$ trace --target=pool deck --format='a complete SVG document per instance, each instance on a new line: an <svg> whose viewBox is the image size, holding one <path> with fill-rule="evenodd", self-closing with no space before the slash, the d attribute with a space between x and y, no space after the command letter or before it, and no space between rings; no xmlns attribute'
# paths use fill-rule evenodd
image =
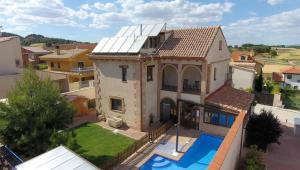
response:
<svg viewBox="0 0 300 170"><path fill-rule="evenodd" d="M151 144L148 144L144 146L130 157L124 161L118 166L115 169L121 170L138 169L149 159L155 154L157 154L176 161L180 159L184 154L192 145L199 136L200 136L201 132L197 130L190 129L186 129L182 127L180 128L179 135L179 140L178 140L180 151L177 153L171 153L170 150L174 150L175 149L176 137L176 129L177 128L173 127L171 129L167 131L167 133L163 135L156 140Z"/></svg>

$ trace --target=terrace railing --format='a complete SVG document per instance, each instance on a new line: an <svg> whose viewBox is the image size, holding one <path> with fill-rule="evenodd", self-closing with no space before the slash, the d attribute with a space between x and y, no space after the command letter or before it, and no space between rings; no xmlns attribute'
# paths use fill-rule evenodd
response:
<svg viewBox="0 0 300 170"><path fill-rule="evenodd" d="M173 124L172 122L167 122L157 129L153 131L149 132L149 133L139 140L135 142L127 148L121 152L116 155L115 157L110 160L107 161L103 164L99 166L102 169L107 170L111 170L117 165L121 163L137 151L143 146L149 142L153 142L156 139L163 134L167 132L167 130L171 128Z"/></svg>
<svg viewBox="0 0 300 170"><path fill-rule="evenodd" d="M76 68L72 68L72 72L81 73L93 72L94 68L92 67L74 67Z"/></svg>
<svg viewBox="0 0 300 170"><path fill-rule="evenodd" d="M171 91L172 91L176 92L177 90L177 86L175 85L163 85L162 88L162 90Z"/></svg>

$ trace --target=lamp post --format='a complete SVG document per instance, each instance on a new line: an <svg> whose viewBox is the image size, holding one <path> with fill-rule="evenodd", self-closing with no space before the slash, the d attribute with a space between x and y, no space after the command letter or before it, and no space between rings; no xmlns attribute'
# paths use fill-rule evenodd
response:
<svg viewBox="0 0 300 170"><path fill-rule="evenodd" d="M175 124L176 128L176 152L178 152L178 146L179 132L179 123L177 123Z"/></svg>

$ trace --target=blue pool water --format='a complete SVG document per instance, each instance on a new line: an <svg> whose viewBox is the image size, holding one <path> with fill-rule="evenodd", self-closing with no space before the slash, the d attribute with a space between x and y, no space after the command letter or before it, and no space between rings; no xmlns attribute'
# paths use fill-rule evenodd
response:
<svg viewBox="0 0 300 170"><path fill-rule="evenodd" d="M202 170L207 169L208 166L217 151L223 140L223 138L216 136L206 134L202 134L194 143L179 161L175 161L155 154L139 169L142 170L195 170Z"/></svg>

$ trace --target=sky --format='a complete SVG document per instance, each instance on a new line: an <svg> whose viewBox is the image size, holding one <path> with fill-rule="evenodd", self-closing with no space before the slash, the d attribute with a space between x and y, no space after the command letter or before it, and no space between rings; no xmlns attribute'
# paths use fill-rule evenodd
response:
<svg viewBox="0 0 300 170"><path fill-rule="evenodd" d="M122 26L130 25L160 23L166 22L168 29L176 28L197 27L217 25L221 25L228 44L232 45L248 43L278 45L283 44L287 45L300 44L300 0L166 0L162 1L152 0L118 0L114 1L102 0L0 0L0 26L2 25L2 31L14 33L24 36L32 33L47 36L89 42L98 42L101 38L115 35Z"/></svg>

